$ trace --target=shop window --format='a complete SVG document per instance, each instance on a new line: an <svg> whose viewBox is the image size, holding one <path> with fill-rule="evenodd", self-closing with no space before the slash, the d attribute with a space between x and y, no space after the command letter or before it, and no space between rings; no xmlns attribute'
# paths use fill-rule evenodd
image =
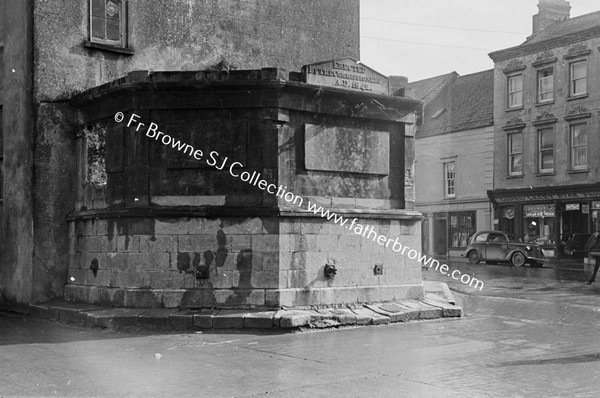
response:
<svg viewBox="0 0 600 398"><path fill-rule="evenodd" d="M591 205L592 228L592 232L599 232L600 230L600 201L593 201Z"/></svg>
<svg viewBox="0 0 600 398"><path fill-rule="evenodd" d="M524 235L523 240L525 243L530 242L534 242L543 245L555 245L554 225L556 215L555 206L542 204L543 205L524 205L523 209Z"/></svg>
<svg viewBox="0 0 600 398"><path fill-rule="evenodd" d="M514 176L523 174L523 164L522 160L523 154L523 133L514 133L508 135L508 159L509 175Z"/></svg>
<svg viewBox="0 0 600 398"><path fill-rule="evenodd" d="M537 99L538 103L549 102L553 100L553 93L554 89L553 85L554 81L553 70L552 68L548 69L537 71L538 81L538 94Z"/></svg>
<svg viewBox="0 0 600 398"><path fill-rule="evenodd" d="M126 47L126 23L125 12L126 2L122 0L90 0L90 42L111 45L117 47Z"/></svg>
<svg viewBox="0 0 600 398"><path fill-rule="evenodd" d="M587 124L576 124L570 126L570 165L572 170L583 170L587 169Z"/></svg>
<svg viewBox="0 0 600 398"><path fill-rule="evenodd" d="M575 62L570 64L570 86L569 95L574 96L583 95L587 93L587 60Z"/></svg>
<svg viewBox="0 0 600 398"><path fill-rule="evenodd" d="M444 191L445 197L450 198L455 198L455 189L456 171L456 167L455 162L448 162L444 164Z"/></svg>
<svg viewBox="0 0 600 398"><path fill-rule="evenodd" d="M543 129L538 131L538 169L540 173L546 173L554 171L554 130L551 128L547 129Z"/></svg>
<svg viewBox="0 0 600 398"><path fill-rule="evenodd" d="M450 213L450 222L449 235L451 246L451 248L466 248L469 239L476 231L476 211L467 211L465 212L456 212Z"/></svg>
<svg viewBox="0 0 600 398"><path fill-rule="evenodd" d="M523 74L508 76L508 108L515 108L522 107L523 103Z"/></svg>

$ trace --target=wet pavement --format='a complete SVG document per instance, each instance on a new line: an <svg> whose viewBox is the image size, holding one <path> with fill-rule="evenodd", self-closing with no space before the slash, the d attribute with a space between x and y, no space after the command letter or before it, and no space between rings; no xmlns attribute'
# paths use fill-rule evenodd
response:
<svg viewBox="0 0 600 398"><path fill-rule="evenodd" d="M600 311L597 287L586 285L583 271L545 268L537 269L484 264L476 266L458 262L450 265L477 276L486 283L483 292L473 292L441 277L452 289L458 304L463 306L468 317L458 320L442 320L298 333L257 332L170 334L132 334L74 327L10 314L0 314L0 396L141 396L250 397L254 396L301 397L596 397L600 388ZM433 270L423 273L428 280L440 278Z"/></svg>

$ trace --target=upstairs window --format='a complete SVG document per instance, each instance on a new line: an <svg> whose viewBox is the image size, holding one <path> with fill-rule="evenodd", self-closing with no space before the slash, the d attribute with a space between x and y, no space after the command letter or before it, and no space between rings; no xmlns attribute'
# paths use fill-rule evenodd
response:
<svg viewBox="0 0 600 398"><path fill-rule="evenodd" d="M523 154L523 134L521 133L508 134L508 161L509 175L514 176L519 176L523 174L523 164L522 160Z"/></svg>
<svg viewBox="0 0 600 398"><path fill-rule="evenodd" d="M570 126L570 135L571 157L571 170L583 170L587 169L587 124L576 124Z"/></svg>
<svg viewBox="0 0 600 398"><path fill-rule="evenodd" d="M446 198L455 198L455 179L456 177L455 162L448 162L444 164L444 193Z"/></svg>
<svg viewBox="0 0 600 398"><path fill-rule="evenodd" d="M570 96L574 96L583 95L587 93L587 61L578 61L580 62L570 63L570 90L569 92Z"/></svg>
<svg viewBox="0 0 600 398"><path fill-rule="evenodd" d="M508 108L517 108L523 106L523 75L519 74L519 75L508 76Z"/></svg>
<svg viewBox="0 0 600 398"><path fill-rule="evenodd" d="M549 102L553 100L553 84L554 82L553 69L548 69L544 70L538 71L538 96L537 100L539 103Z"/></svg>
<svg viewBox="0 0 600 398"><path fill-rule="evenodd" d="M554 130L550 128L551 129L543 129L538 131L538 169L540 173L549 173L554 171Z"/></svg>
<svg viewBox="0 0 600 398"><path fill-rule="evenodd" d="M126 47L126 41L125 0L90 0L90 41L94 43L106 44L118 47Z"/></svg>

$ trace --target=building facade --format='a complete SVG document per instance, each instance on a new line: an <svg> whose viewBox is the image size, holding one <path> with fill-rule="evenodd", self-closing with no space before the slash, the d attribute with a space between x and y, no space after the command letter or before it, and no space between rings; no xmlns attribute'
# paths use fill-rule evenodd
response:
<svg viewBox="0 0 600 398"><path fill-rule="evenodd" d="M459 256L463 254L469 237L477 231L491 228L490 206L486 191L492 188L493 174L493 71L489 70L469 75L461 76L454 73L409 84L408 89L413 91L413 95L425 103L422 124L417 127L415 151L416 207L425 217L422 226L422 242L424 251L436 255Z"/></svg>
<svg viewBox="0 0 600 398"><path fill-rule="evenodd" d="M119 0L95 0L71 2L0 0L0 156L2 184L0 204L0 301L4 307L16 308L21 304L41 301L63 295L72 250L68 219L70 213L92 207L95 200L101 202L107 176L95 172L105 156L94 121L81 126L78 112L70 100L75 94L121 78L133 71L182 71L215 70L225 74L234 69L256 69L271 67L298 70L303 65L326 59L348 57L359 58L359 0L246 2L233 0L192 2L183 0L146 2Z"/></svg>
<svg viewBox="0 0 600 398"><path fill-rule="evenodd" d="M561 243L571 233L589 233L600 230L600 158L597 154L600 147L600 50L600 11L569 19L570 3L560 0L540 0L538 14L533 17L533 34L521 45L490 53L494 62L494 149L494 189L488 192L494 207L494 224L497 229L516 234L528 241L535 241L541 244L546 256L560 256L563 252Z"/></svg>

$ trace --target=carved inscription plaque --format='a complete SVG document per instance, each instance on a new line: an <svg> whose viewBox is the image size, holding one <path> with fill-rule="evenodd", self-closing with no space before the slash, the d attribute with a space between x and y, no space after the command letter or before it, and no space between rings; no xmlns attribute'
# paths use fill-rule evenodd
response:
<svg viewBox="0 0 600 398"><path fill-rule="evenodd" d="M381 94L389 95L388 78L372 69L350 58L335 60L322 62L304 66L302 69L307 83L317 85Z"/></svg>
<svg viewBox="0 0 600 398"><path fill-rule="evenodd" d="M390 141L389 132L365 130L353 128L329 127L305 124L305 166L307 170L342 172L383 175L389 174L389 149Z"/></svg>

